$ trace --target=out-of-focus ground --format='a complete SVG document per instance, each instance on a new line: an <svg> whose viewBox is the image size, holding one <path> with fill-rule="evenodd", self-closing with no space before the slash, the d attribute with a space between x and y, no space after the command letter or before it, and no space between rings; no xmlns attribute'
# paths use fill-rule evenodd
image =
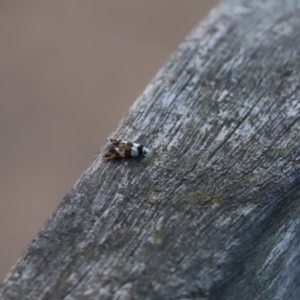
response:
<svg viewBox="0 0 300 300"><path fill-rule="evenodd" d="M105 143L105 139L115 128L130 106L143 90L151 79L192 29L218 1L214 0L153 0L149 1L127 0L92 0L84 1L74 0L24 1L10 0L0 2L0 203L0 282L35 235L96 154Z"/></svg>

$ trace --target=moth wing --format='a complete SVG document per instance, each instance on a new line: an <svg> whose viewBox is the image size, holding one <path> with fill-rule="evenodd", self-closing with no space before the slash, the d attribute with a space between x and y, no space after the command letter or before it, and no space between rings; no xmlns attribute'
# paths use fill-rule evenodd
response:
<svg viewBox="0 0 300 300"><path fill-rule="evenodd" d="M112 145L116 147L117 146L118 146L121 141L120 141L116 139L107 138L107 143L108 141L109 145Z"/></svg>
<svg viewBox="0 0 300 300"><path fill-rule="evenodd" d="M131 142L122 141L118 144L118 148L121 150L125 150L123 151L127 150L131 150L131 149L133 145Z"/></svg>
<svg viewBox="0 0 300 300"><path fill-rule="evenodd" d="M112 146L111 145L110 149L105 152L103 156L104 158L109 159L122 158L122 157L118 151Z"/></svg>

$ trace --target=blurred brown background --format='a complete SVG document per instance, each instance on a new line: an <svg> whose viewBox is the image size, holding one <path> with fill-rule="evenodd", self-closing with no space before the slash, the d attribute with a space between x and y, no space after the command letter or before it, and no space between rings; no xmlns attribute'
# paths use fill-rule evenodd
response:
<svg viewBox="0 0 300 300"><path fill-rule="evenodd" d="M130 106L143 90L151 79L199 20L204 17L212 6L216 5L217 0L90 0L60 0L38 1L7 0L0 3L0 198L0 282L35 235L99 150L105 143L105 139L115 128Z"/></svg>

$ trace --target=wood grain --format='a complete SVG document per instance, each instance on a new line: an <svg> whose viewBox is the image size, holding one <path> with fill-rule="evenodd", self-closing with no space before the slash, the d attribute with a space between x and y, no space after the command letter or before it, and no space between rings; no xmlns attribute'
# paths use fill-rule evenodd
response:
<svg viewBox="0 0 300 300"><path fill-rule="evenodd" d="M140 142L152 150L147 158L104 162L102 156L104 149L97 156L32 243L6 279L0 291L0 299L237 299L300 299L300 188L299 184L300 166L300 75L300 3L295 0L233 0L221 3L188 37L149 85L111 137Z"/></svg>

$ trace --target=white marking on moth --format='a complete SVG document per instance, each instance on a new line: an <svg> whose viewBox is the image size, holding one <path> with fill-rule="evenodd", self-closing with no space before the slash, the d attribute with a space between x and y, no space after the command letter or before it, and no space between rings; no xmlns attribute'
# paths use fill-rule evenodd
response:
<svg viewBox="0 0 300 300"><path fill-rule="evenodd" d="M139 153L137 147L133 147L131 150L131 156L134 157L138 157L139 155Z"/></svg>

